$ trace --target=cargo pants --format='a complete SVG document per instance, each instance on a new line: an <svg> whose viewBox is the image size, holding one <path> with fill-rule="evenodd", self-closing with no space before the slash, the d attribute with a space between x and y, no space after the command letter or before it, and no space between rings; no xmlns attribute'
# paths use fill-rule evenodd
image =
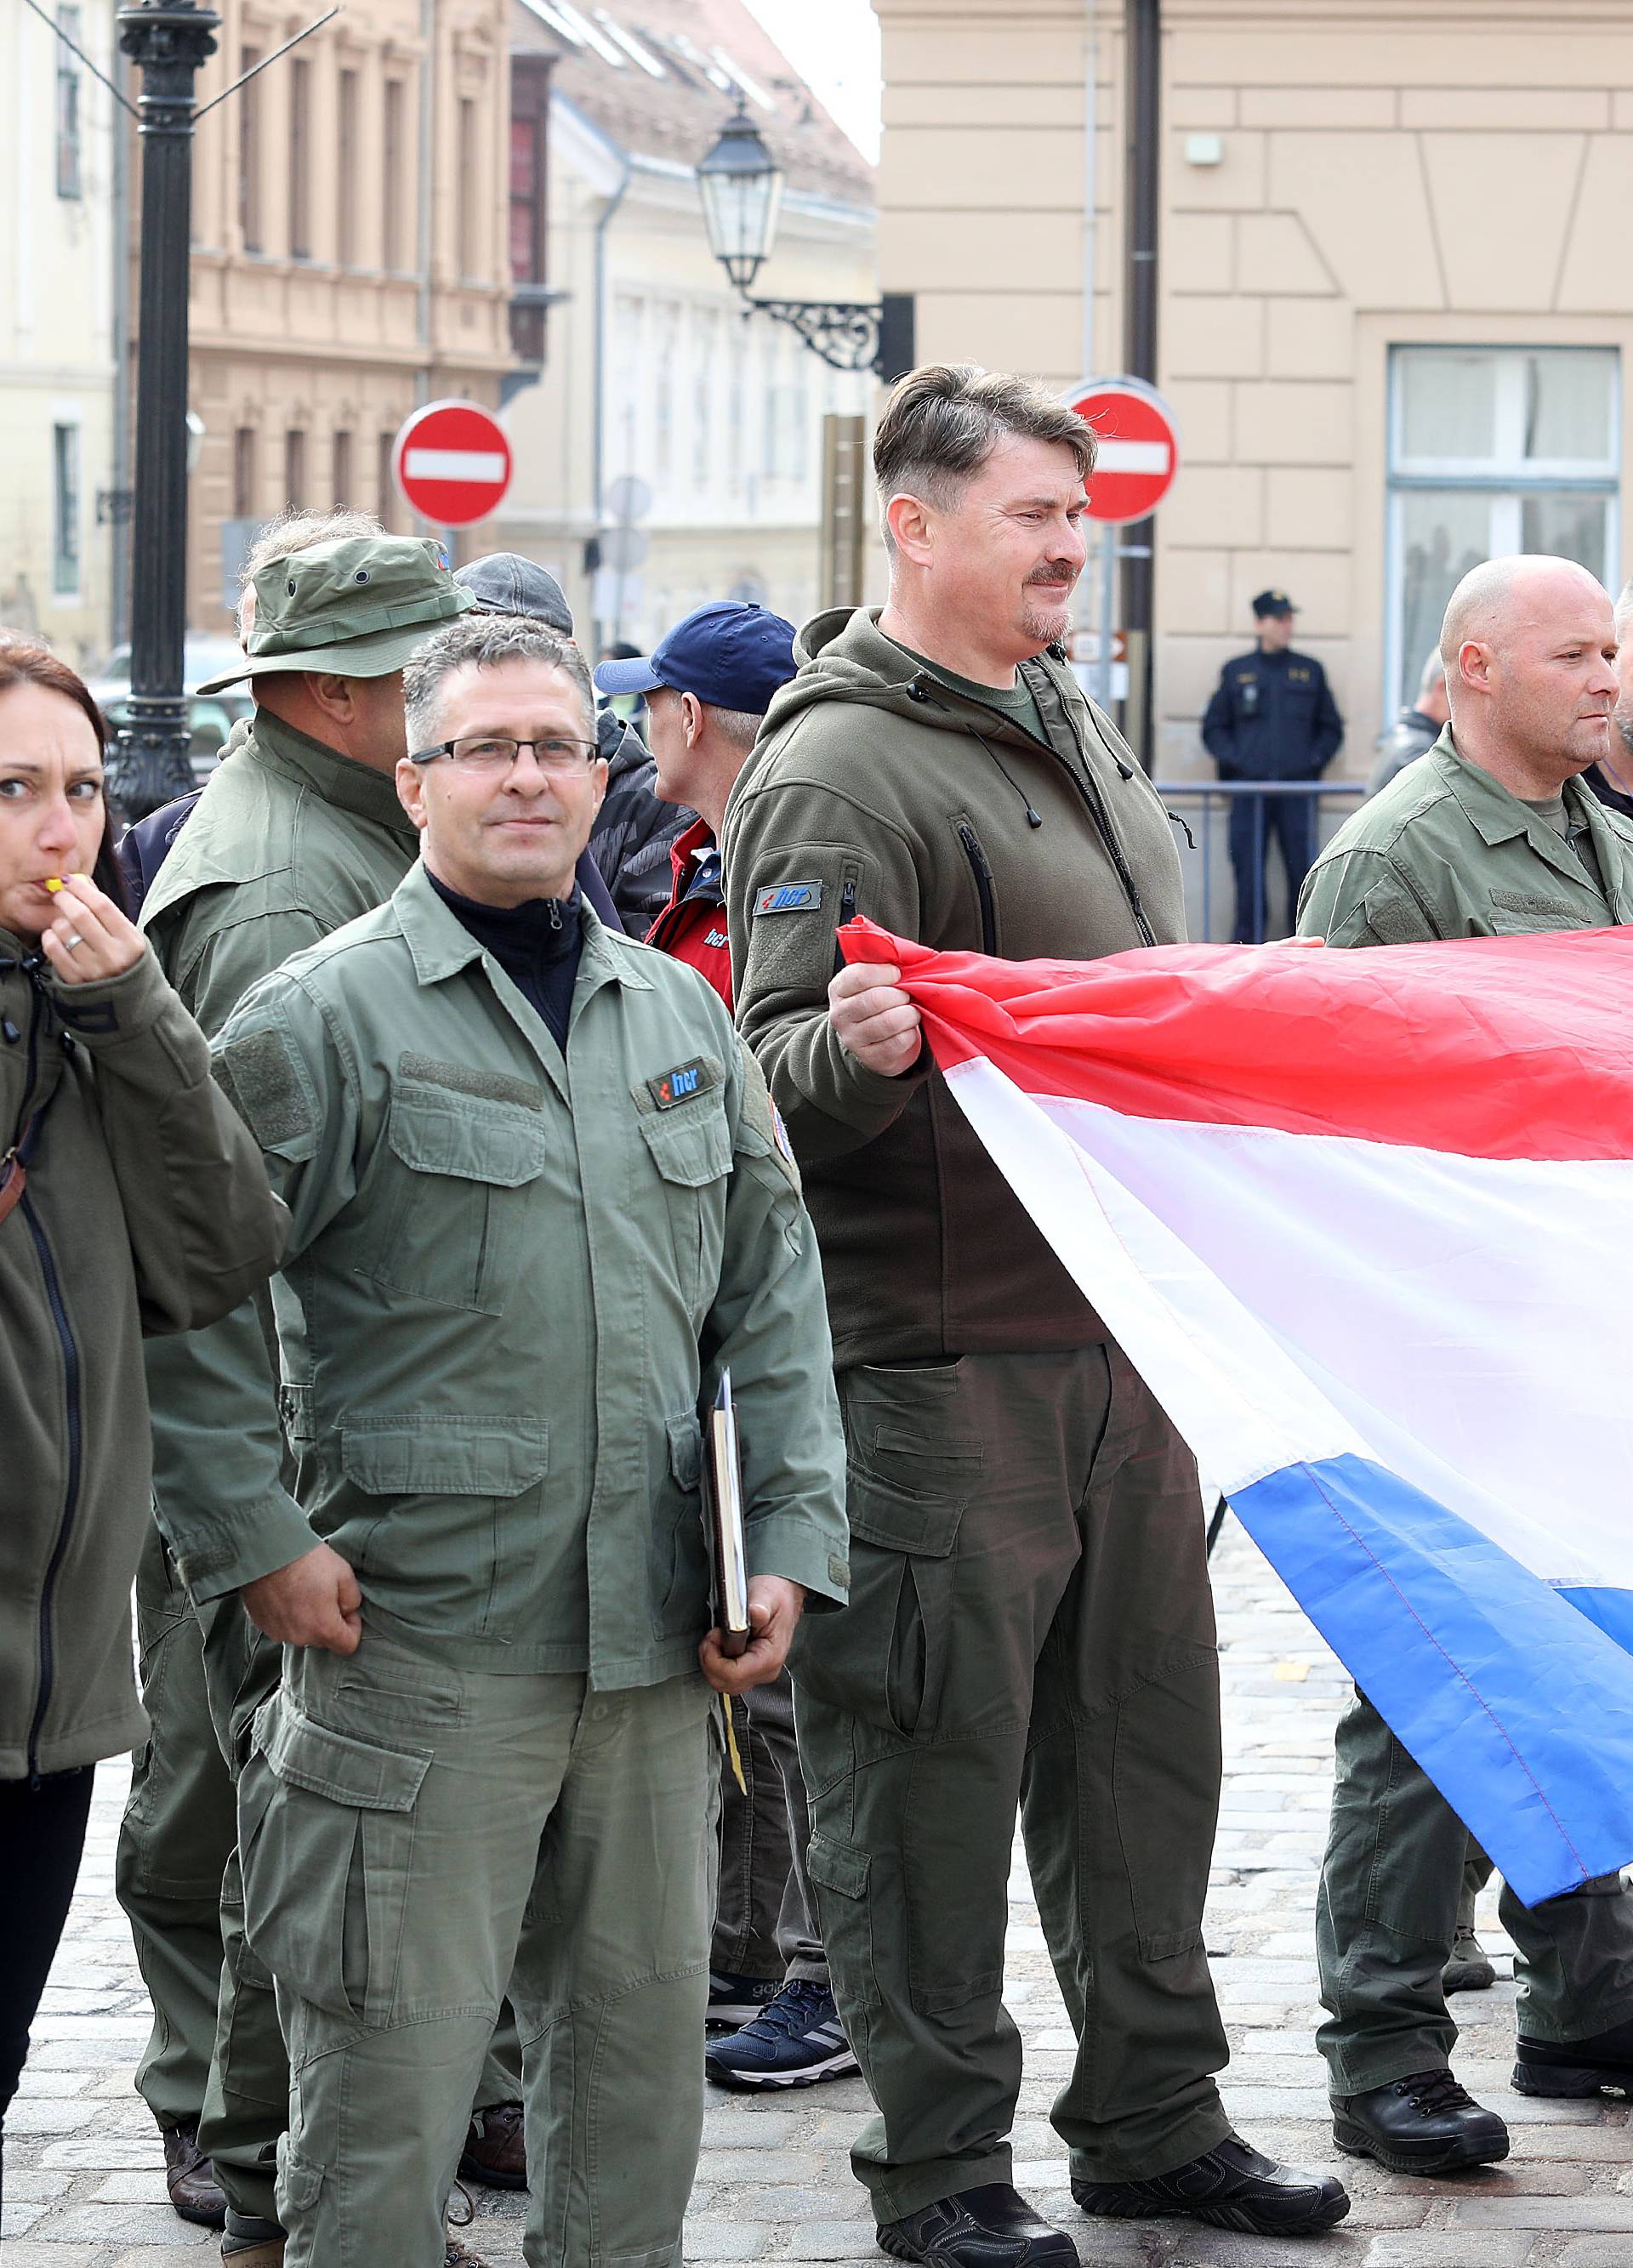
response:
<svg viewBox="0 0 1633 2268"><path fill-rule="evenodd" d="M276 2143L288 2119L288 2064L270 1977L244 1944L234 1778L225 1757L242 1756L250 1718L277 1684L282 1650L255 1631L234 1595L196 1610L155 1527L150 1527L137 1571L137 1617L143 1698L151 1723L149 1741L137 1754L116 1852L116 1892L129 1921L154 2022L134 2081L160 2127L196 2124L229 2204L246 2217L275 2218ZM509 2014L501 2022L484 2065L474 2107L520 2099L520 2057Z"/></svg>
<svg viewBox="0 0 1633 2268"><path fill-rule="evenodd" d="M1452 1949L1471 1845L1466 1827L1358 1690L1339 1721L1329 1835L1317 1903L1317 1948L1323 2003L1330 2015L1316 2035L1334 2095L1363 2092L1419 2073L1448 2067L1459 2028L1447 2008L1441 1972ZM1518 2031L1525 2038L1557 2043L1589 2037L1633 2017L1633 1896L1615 1874L1528 1910L1504 1883L1498 1909L1503 1926L1514 1942Z"/></svg>
<svg viewBox="0 0 1633 2268"><path fill-rule="evenodd" d="M746 1786L739 1790L728 1765L722 1775L720 1887L710 1963L716 1971L780 1983L790 1978L828 1985L828 1968L806 1861L809 1831L809 1809L796 1747L792 1686L786 1672L772 1683L751 1690L736 1702L739 1751Z"/></svg>
<svg viewBox="0 0 1633 2268"><path fill-rule="evenodd" d="M394 2268L442 2268L446 2205L497 2010L508 1983L521 2043L530 2198L523 2250L530 2268L669 2268L681 2260L681 2234L702 2132L708 1942L713 1904L720 1737L714 1698L696 1674L645 1689L598 1693L583 1676L481 1674L434 1662L403 1632L372 1622L352 1657L290 1648L279 1691L258 1716L239 1793L247 1937L274 1976L292 2062L291 2124L279 2153L278 2217L289 2234L285 2268L391 2262Z"/></svg>
<svg viewBox="0 0 1633 2268"><path fill-rule="evenodd" d="M1193 1460L1121 1351L1111 1345L1059 1353L973 1355L942 1366L861 1366L840 1373L853 1579L846 1612L802 1623L791 1665L813 1828L809 1858L840 2015L876 2107L851 2154L882 2224L960 2190L1012 2178L1009 2139L1022 2073L1021 2038L1001 1998L1011 1852L1018 1802L1038 1912L1078 2045L1052 2116L1078 2178L1123 2179L1169 2172L1210 2149L1230 2130L1212 2078L1229 2055L1201 1935L1221 1778L1218 1672L1201 1497Z"/></svg>

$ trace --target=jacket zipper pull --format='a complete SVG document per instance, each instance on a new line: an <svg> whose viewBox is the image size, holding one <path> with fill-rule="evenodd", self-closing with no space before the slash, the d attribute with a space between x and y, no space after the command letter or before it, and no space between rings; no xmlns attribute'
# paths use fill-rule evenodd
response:
<svg viewBox="0 0 1633 2268"><path fill-rule="evenodd" d="M563 924L559 902L553 900L547 901L550 926L553 932L560 932Z"/></svg>

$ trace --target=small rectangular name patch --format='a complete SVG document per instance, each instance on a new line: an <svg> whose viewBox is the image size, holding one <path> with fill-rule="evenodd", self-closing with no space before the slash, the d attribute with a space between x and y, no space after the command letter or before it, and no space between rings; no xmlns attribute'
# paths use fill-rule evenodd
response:
<svg viewBox="0 0 1633 2268"><path fill-rule="evenodd" d="M821 907L824 884L819 880L791 882L761 888L757 895L754 906L755 916L816 910Z"/></svg>
<svg viewBox="0 0 1633 2268"><path fill-rule="evenodd" d="M708 1086L707 1066L703 1059L694 1059L690 1063L676 1068L648 1082L648 1088L659 1110L668 1109L693 1098Z"/></svg>

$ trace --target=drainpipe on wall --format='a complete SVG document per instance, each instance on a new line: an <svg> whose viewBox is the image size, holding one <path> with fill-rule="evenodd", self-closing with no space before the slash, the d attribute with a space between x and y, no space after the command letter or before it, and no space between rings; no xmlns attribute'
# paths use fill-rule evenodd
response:
<svg viewBox="0 0 1633 2268"><path fill-rule="evenodd" d="M1127 0L1127 253L1125 353L1126 372L1155 387L1157 380L1158 251L1161 164L1161 0ZM1149 770L1153 740L1154 519L1148 519L1124 531L1123 613L1129 676L1124 728L1132 745Z"/></svg>
<svg viewBox="0 0 1633 2268"><path fill-rule="evenodd" d="M416 407L432 399L432 273L435 183L437 154L435 143L436 0L420 0L422 58L419 93L419 144L421 155L418 182L417 222L417 336L422 365L416 377Z"/></svg>
<svg viewBox="0 0 1633 2268"><path fill-rule="evenodd" d="M1084 0L1084 142L1082 353L1079 364L1085 379L1098 374L1096 334L1096 304L1097 234L1097 33L1095 0Z"/></svg>
<svg viewBox="0 0 1633 2268"><path fill-rule="evenodd" d="M592 467L595 536L597 544L605 522L604 497L605 475L604 454L606 352L609 321L607 269L607 241L610 226L627 193L632 171L628 152L619 151L621 173L595 225L594 258L595 341L593 368L593 415ZM598 659L605 637L606 626L596 613L594 616L594 657Z"/></svg>
<svg viewBox="0 0 1633 2268"><path fill-rule="evenodd" d="M130 298L132 249L130 240L131 129L123 107L113 105L111 357L113 367L109 635L110 648L125 643L129 634L130 541L127 504L131 487L131 445ZM110 61L110 75L122 81L128 77L128 66L115 55Z"/></svg>

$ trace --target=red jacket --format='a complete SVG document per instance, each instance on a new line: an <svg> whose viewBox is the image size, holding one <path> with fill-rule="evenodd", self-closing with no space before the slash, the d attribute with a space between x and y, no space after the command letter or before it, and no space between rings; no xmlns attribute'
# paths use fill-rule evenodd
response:
<svg viewBox="0 0 1633 2268"><path fill-rule="evenodd" d="M647 933L647 942L698 969L715 990L729 1011L733 1005L732 974L718 849L707 822L699 818L674 842L671 850L673 884L669 902Z"/></svg>

